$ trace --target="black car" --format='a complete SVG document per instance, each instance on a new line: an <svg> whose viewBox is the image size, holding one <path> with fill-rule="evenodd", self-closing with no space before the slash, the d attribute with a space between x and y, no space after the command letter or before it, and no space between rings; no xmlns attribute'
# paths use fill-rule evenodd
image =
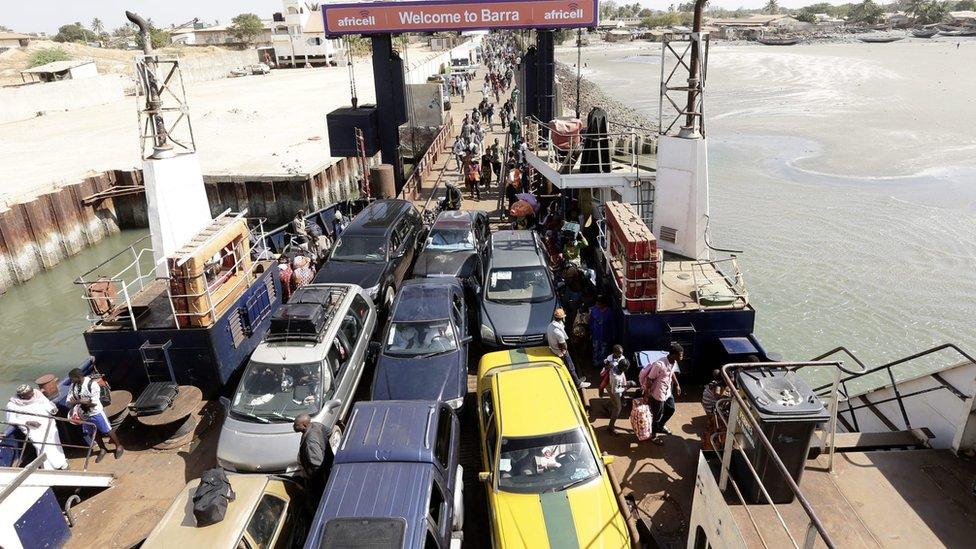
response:
<svg viewBox="0 0 976 549"><path fill-rule="evenodd" d="M455 277L462 282L471 317L471 325L475 326L480 290L483 283L483 258L487 255L490 230L488 218L485 212L460 210L441 211L427 236L424 246L417 258L413 272L414 278Z"/></svg>
<svg viewBox="0 0 976 549"><path fill-rule="evenodd" d="M461 285L453 278L417 279L405 282L397 294L380 347L372 387L371 400L420 400L445 402L457 411L462 405L467 389L467 364L469 343L473 339L468 333L466 306Z"/></svg>
<svg viewBox="0 0 976 549"><path fill-rule="evenodd" d="M361 286L379 308L387 310L392 303L396 290L409 272L419 246L422 229L422 220L414 207L409 201L389 199L373 202L360 212L341 233L326 262L315 278L315 283L351 283Z"/></svg>

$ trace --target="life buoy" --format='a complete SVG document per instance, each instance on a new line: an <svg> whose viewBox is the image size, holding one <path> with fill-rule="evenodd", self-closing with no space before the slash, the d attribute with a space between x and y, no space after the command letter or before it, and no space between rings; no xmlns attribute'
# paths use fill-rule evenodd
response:
<svg viewBox="0 0 976 549"><path fill-rule="evenodd" d="M107 315L113 311L115 307L115 302L117 295L117 290L111 280L105 277L102 277L87 286L88 300L91 310L95 315L102 316Z"/></svg>

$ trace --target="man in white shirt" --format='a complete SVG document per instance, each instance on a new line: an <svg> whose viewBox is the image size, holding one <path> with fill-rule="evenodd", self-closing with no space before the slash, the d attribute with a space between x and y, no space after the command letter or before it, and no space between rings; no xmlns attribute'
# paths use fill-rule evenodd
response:
<svg viewBox="0 0 976 549"><path fill-rule="evenodd" d="M551 352L555 355L563 359L571 376L579 391L581 401L586 407L586 401L583 395L583 389L589 387L590 383L586 381L581 381L577 373L569 352L567 343L568 337L565 328L565 324L566 312L561 308L556 308L553 314L552 322L547 326L546 335L547 342Z"/></svg>
<svg viewBox="0 0 976 549"><path fill-rule="evenodd" d="M80 416L85 422L82 427L89 445L94 441L99 447L100 451L95 462L100 462L108 450L101 435L106 435L115 445L114 456L117 460L123 455L124 450L115 431L111 426L105 413L101 401L101 387L95 379L85 376L80 369L76 368L69 372L69 378L71 382L67 399L68 406L78 406L80 410Z"/></svg>

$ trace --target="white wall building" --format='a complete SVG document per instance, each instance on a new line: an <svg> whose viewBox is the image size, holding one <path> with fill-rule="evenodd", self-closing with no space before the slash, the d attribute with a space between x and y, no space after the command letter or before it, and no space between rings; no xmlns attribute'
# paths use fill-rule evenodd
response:
<svg viewBox="0 0 976 549"><path fill-rule="evenodd" d="M343 43L340 39L326 39L324 32L324 23L318 3L295 0L283 0L283 12L273 14L272 36L275 53L279 67L294 66L321 65L341 62L345 54Z"/></svg>
<svg viewBox="0 0 976 549"><path fill-rule="evenodd" d="M219 25L200 29L187 28L175 31L171 34L173 44L179 44L197 46L218 45L242 45L242 41L233 35L230 25ZM272 22L268 20L262 20L263 27L261 32L251 40L249 44L259 48L272 45Z"/></svg>

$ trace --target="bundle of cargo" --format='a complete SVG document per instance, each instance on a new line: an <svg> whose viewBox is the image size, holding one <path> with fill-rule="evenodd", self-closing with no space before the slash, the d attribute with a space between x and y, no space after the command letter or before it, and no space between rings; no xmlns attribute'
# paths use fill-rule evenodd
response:
<svg viewBox="0 0 976 549"><path fill-rule="evenodd" d="M248 287L252 280L249 231L245 221L240 218L222 217L213 221L210 226L201 231L171 257L167 258L170 276L170 298L179 328L211 326L236 300Z"/></svg>
<svg viewBox="0 0 976 549"><path fill-rule="evenodd" d="M631 205L619 202L608 202L605 207L605 213L607 232L608 259L612 273L622 294L622 306L630 312L653 312L657 310L660 273L659 251L653 234Z"/></svg>

